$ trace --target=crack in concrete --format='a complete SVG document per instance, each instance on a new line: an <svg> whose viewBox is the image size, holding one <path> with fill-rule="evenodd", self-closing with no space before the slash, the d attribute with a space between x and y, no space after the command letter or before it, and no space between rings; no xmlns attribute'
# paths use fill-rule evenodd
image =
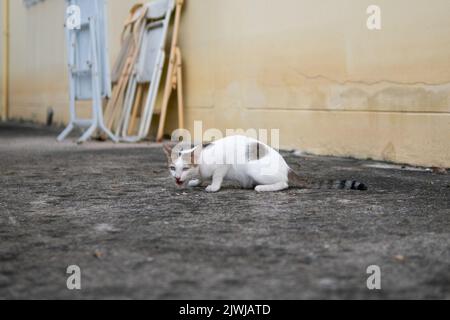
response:
<svg viewBox="0 0 450 320"><path fill-rule="evenodd" d="M295 70L295 73L306 79L311 80L317 80L321 79L324 80L341 85L355 84L372 86L382 84L389 84L405 86L441 86L450 85L450 81L446 82L433 83L431 82L424 82L420 81L416 82L405 82L383 79L375 81L353 80L348 80L340 81L320 74L316 75L310 75L301 71Z"/></svg>

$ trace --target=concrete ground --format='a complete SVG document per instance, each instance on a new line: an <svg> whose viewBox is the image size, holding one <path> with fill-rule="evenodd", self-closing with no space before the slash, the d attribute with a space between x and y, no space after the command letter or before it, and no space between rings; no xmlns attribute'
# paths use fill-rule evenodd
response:
<svg viewBox="0 0 450 320"><path fill-rule="evenodd" d="M450 178L448 174L388 166L369 161L318 157L299 157L286 152L288 163L306 176L321 178L353 178L367 183L371 189L367 192L306 190L293 190L271 194L259 194L229 186L219 194L207 194L202 189L179 190L169 177L161 146L151 144L121 145L93 142L80 146L67 142L60 144L53 142L57 131L9 124L0 126L0 298L67 299L107 298L178 299L332 299L428 298L450 299ZM82 291L69 291L66 286L66 267L77 264L81 269ZM380 265L382 291L369 291L366 286L368 265Z"/></svg>

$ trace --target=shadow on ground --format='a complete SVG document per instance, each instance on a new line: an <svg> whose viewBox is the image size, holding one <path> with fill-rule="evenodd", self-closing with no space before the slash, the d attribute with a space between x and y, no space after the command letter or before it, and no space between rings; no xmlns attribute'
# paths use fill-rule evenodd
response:
<svg viewBox="0 0 450 320"><path fill-rule="evenodd" d="M331 158L286 156L290 165L306 176L321 178L350 178L366 182L370 187L369 192L296 190L272 194L261 194L229 187L219 194L207 194L202 189L179 190L168 176L163 152L158 145L113 145L109 143L89 143L80 147L71 143L55 144L55 131L13 125L0 125L0 298L49 298L68 299L77 298L210 299L304 299L331 298L368 299L391 298L450 298L450 175L369 167L372 162ZM82 291L69 291L66 287L66 267L77 264L82 269ZM368 265L379 265L382 272L382 291L369 291L366 286Z"/></svg>

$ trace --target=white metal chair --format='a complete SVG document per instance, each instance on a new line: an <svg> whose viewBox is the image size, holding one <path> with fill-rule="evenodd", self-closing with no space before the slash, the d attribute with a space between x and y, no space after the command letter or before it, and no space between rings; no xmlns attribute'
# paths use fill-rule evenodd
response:
<svg viewBox="0 0 450 320"><path fill-rule="evenodd" d="M68 58L69 74L69 96L70 122L66 129L59 136L57 141L64 141L74 128L78 127L87 129L78 141L80 143L87 141L98 130L102 130L114 143L119 141L106 127L103 118L103 114L102 99L111 96L111 79L109 67L109 59L108 54L105 0L67 0L68 8L76 6L81 14L80 25L71 29L66 25L66 31ZM76 101L92 100L92 114L91 119L78 119L76 112Z"/></svg>

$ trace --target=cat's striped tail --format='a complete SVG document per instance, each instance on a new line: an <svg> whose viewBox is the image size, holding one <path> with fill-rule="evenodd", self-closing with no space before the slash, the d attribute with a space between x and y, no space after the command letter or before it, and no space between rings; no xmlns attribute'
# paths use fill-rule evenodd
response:
<svg viewBox="0 0 450 320"><path fill-rule="evenodd" d="M316 180L304 178L295 173L294 171L290 170L288 177L289 181L288 183L291 188L312 189L331 189L350 190L367 191L368 187L363 183L357 181L347 180Z"/></svg>

